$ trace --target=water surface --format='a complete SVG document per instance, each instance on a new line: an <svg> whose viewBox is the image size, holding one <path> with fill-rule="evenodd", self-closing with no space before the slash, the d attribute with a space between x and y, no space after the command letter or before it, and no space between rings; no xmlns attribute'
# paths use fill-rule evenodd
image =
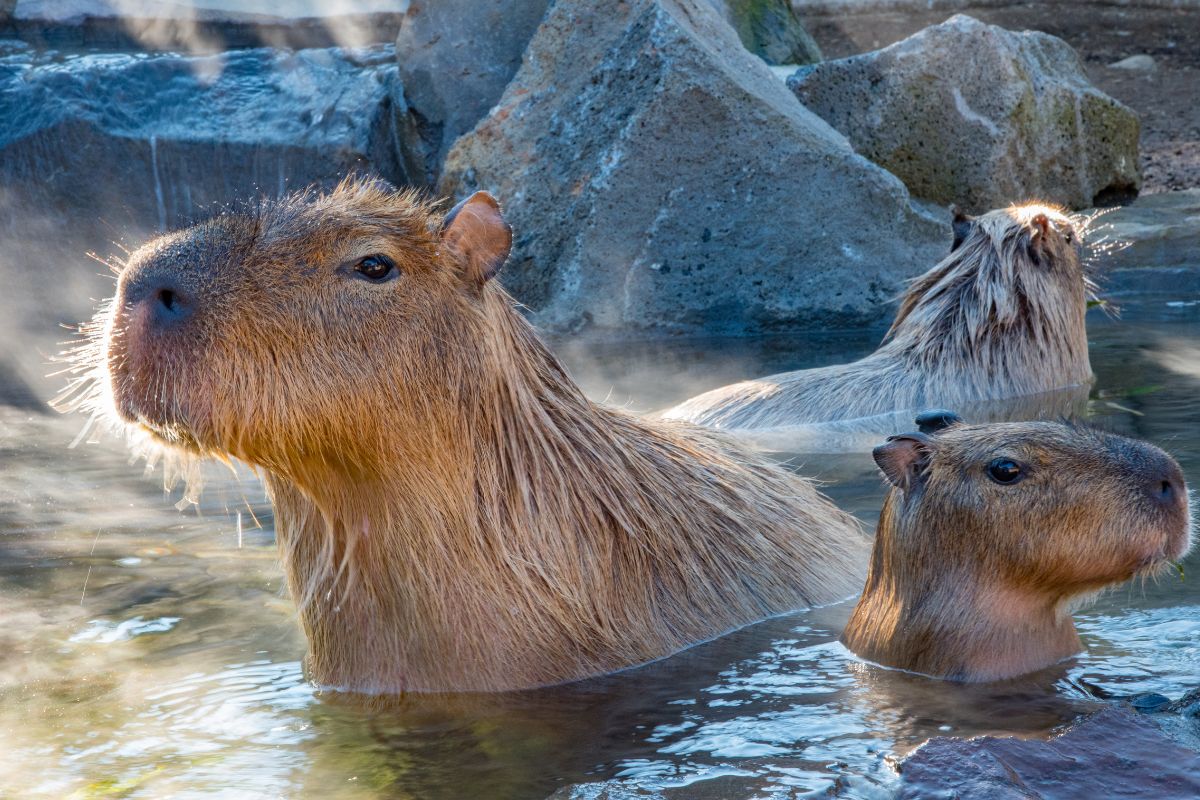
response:
<svg viewBox="0 0 1200 800"><path fill-rule="evenodd" d="M0 408L0 709L0 797L104 797L539 798L566 784L614 780L673 796L792 797L812 793L864 798L889 796L894 760L932 735L992 733L1044 737L1112 697L1154 691L1175 697L1196 685L1200 657L1200 557L1184 562L1185 576L1117 587L1076 617L1089 652L1045 673L986 687L952 685L862 664L837 643L849 603L779 617L646 667L567 687L490 697L407 697L372 702L318 693L304 679L300 663L304 647L276 565L270 510L253 475L212 472L198 508L179 512L155 475L146 478L114 438L67 449L83 422ZM1200 305L1166 298L1129 304L1122 319L1089 318L1096 383L1088 406L1095 423L1159 443L1177 456L1193 484L1200 482ZM555 343L591 396L643 411L664 407L695 392L750 375L847 360L870 352L882 331L811 338L606 344ZM885 490L867 453L795 456L789 464L826 480L834 499L872 524Z"/></svg>

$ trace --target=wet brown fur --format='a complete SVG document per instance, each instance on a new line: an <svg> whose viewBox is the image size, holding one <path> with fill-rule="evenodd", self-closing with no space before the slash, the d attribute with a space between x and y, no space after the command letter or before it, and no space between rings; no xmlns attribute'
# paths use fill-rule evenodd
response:
<svg viewBox="0 0 1200 800"><path fill-rule="evenodd" d="M993 211L971 221L960 244L942 262L912 281L883 344L874 353L854 363L777 374L719 388L689 399L663 415L719 428L754 429L826 423L939 406L963 409L970 403L1042 393L1092 382L1084 320L1090 287L1079 256L1079 234L1068 217L1050 207L1028 205Z"/></svg>
<svg viewBox="0 0 1200 800"><path fill-rule="evenodd" d="M866 545L855 522L804 480L712 433L683 423L649 421L588 401L476 257L508 233L481 221L448 225L430 204L365 181L350 181L328 194L308 193L161 237L130 256L112 308L96 318L74 404L104 415L114 408L136 437L185 457L235 458L260 468L277 512L276 533L290 588L310 645L308 669L318 683L362 691L446 691L519 689L578 679L650 661L769 615L852 595L865 568ZM182 292L202 305L183 333L150 334L140 309L123 300L130 284L155 271L180 277ZM347 265L376 252L391 257L400 277L377 286L351 274Z"/></svg>
<svg viewBox="0 0 1200 800"><path fill-rule="evenodd" d="M882 508L866 586L841 639L851 650L868 660L933 676L968 681L1003 679L1046 667L1083 649L1070 616L1073 605L1096 591L1136 575L1153 573L1189 548L1190 520L1182 474L1172 458L1152 445L1080 427L1040 422L973 426L957 424L929 438L910 433L876 449L877 459L910 458L907 485L893 487ZM1012 485L1000 485L986 475L987 466L998 457L1022 464L1024 478ZM1165 477L1175 482L1177 492L1169 504L1156 504L1151 497ZM901 463L885 467L886 472L906 469Z"/></svg>

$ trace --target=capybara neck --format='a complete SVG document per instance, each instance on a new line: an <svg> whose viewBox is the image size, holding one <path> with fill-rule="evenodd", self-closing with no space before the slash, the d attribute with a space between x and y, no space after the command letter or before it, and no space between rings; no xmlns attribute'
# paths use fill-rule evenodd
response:
<svg viewBox="0 0 1200 800"><path fill-rule="evenodd" d="M1074 604L1105 586L1162 568L1189 548L1190 524L1185 484L1177 463L1152 445L1092 430L1053 423L1006 423L973 427L956 421L939 432L903 434L876 449L874 457L892 486L881 513L867 581L842 638L856 654L878 663L954 680L983 681L1012 677L1047 667L1082 649L1070 615Z"/></svg>
<svg viewBox="0 0 1200 800"><path fill-rule="evenodd" d="M868 660L933 676L968 681L993 680L1028 673L1071 656L1082 649L1068 606L1059 598L1001 586L972 566L950 570L936 559L918 564L898 556L894 528L894 501L889 496L882 511L870 573L842 640L850 649Z"/></svg>
<svg viewBox="0 0 1200 800"><path fill-rule="evenodd" d="M157 239L129 257L112 308L99 316L80 389L85 407L113 411L138 435L178 453L243 460L261 469L276 509L276 532L290 589L309 642L308 670L317 683L360 691L482 691L527 688L587 677L650 661L775 613L846 597L860 585L867 549L854 519L837 509L808 482L718 436L685 424L646 420L588 401L493 279L508 255L512 235L495 200L480 192L444 216L416 198L366 182L350 182L327 194L304 194Z"/></svg>
<svg viewBox="0 0 1200 800"><path fill-rule="evenodd" d="M1088 356L1085 317L1091 286L1080 259L1078 234L1068 218L1054 209L1030 204L994 211L976 218L957 217L953 250L943 261L913 281L881 346L872 355L848 364L782 373L719 388L690 399L663 415L722 428L752 429L830 423L940 405L960 407L974 403L1033 395L1091 383L1092 375Z"/></svg>

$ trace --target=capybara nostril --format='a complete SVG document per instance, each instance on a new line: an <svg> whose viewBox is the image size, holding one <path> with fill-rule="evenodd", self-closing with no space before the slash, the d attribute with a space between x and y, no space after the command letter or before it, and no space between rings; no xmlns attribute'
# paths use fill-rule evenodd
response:
<svg viewBox="0 0 1200 800"><path fill-rule="evenodd" d="M171 325L179 323L191 315L192 304L187 297L175 288L167 287L162 287L153 291L148 299L152 306L152 319L160 325Z"/></svg>
<svg viewBox="0 0 1200 800"><path fill-rule="evenodd" d="M1182 511L1186 505L1186 499L1185 482L1179 467L1173 461L1164 464L1153 472L1146 484L1148 494L1152 501L1169 511L1177 510Z"/></svg>

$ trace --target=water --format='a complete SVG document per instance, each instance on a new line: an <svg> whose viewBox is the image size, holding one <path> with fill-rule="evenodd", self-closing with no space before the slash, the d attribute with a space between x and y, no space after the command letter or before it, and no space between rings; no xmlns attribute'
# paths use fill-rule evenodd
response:
<svg viewBox="0 0 1200 800"><path fill-rule="evenodd" d="M0 410L0 729L0 797L355 798L540 798L567 784L613 781L674 796L749 797L824 795L887 797L896 759L931 736L991 733L1043 738L1111 697L1154 691L1175 697L1196 685L1200 654L1200 557L1184 562L1185 575L1119 587L1076 616L1088 653L1036 675L992 686L958 686L862 664L835 641L850 611L848 603L776 618L647 667L567 687L492 697L409 697L372 701L318 693L305 681L299 661L304 649L275 559L270 510L253 476L212 470L199 509L182 512L112 439L67 450L83 420ZM1200 306L1148 300L1127 306L1123 320L1090 319L1097 382L1089 406L1098 424L1157 442L1177 455L1193 484L1200 484L1200 409L1194 401L1200 379ZM855 358L874 347L879 331L810 341L788 340L557 345L591 395L646 411L741 376ZM836 501L873 523L884 491L866 453L796 458L803 472L823 477Z"/></svg>

